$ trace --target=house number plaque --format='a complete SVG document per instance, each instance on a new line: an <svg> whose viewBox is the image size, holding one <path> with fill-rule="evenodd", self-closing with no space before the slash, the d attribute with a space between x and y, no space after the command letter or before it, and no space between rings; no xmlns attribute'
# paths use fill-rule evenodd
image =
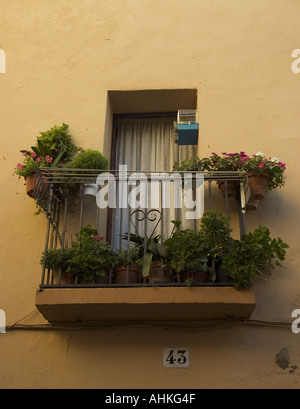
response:
<svg viewBox="0 0 300 409"><path fill-rule="evenodd" d="M188 368L189 366L189 349L187 348L164 348L163 353L163 366L167 368Z"/></svg>

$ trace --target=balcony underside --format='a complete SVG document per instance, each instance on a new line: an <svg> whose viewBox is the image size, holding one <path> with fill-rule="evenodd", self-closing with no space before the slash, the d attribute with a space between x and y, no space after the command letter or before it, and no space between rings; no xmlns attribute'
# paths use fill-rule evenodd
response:
<svg viewBox="0 0 300 409"><path fill-rule="evenodd" d="M230 318L235 319L248 319L255 309L255 297L253 289L237 291L232 287L148 287L143 288L47 288L38 292L36 296L36 306L46 320L52 323L92 323L108 321L193 321Z"/></svg>

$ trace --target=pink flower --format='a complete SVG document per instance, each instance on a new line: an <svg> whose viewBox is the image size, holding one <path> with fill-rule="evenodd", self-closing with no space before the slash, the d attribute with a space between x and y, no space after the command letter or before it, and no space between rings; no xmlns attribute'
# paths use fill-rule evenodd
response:
<svg viewBox="0 0 300 409"><path fill-rule="evenodd" d="M260 163L258 166L259 168L263 168L264 167L264 163Z"/></svg>
<svg viewBox="0 0 300 409"><path fill-rule="evenodd" d="M45 157L46 162L48 163L52 163L53 159L53 158L48 155Z"/></svg>
<svg viewBox="0 0 300 409"><path fill-rule="evenodd" d="M36 157L36 153L34 152L30 152L31 157L34 158Z"/></svg>
<svg viewBox="0 0 300 409"><path fill-rule="evenodd" d="M22 152L23 156L27 156L27 152L25 151L26 152Z"/></svg>
<svg viewBox="0 0 300 409"><path fill-rule="evenodd" d="M286 169L286 164L282 162L278 162L279 167L280 166L284 169Z"/></svg>
<svg viewBox="0 0 300 409"><path fill-rule="evenodd" d="M23 168L24 170L24 165L19 163L18 162L17 167L22 170Z"/></svg>
<svg viewBox="0 0 300 409"><path fill-rule="evenodd" d="M36 161L37 164L39 164L41 160L40 158L37 158Z"/></svg>

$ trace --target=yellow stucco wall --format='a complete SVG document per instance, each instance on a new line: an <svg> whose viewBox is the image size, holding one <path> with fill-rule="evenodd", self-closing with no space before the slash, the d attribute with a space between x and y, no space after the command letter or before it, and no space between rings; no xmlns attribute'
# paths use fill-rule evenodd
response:
<svg viewBox="0 0 300 409"><path fill-rule="evenodd" d="M287 163L286 186L268 194L255 212L247 213L247 228L251 230L261 224L269 226L273 236L279 236L291 246L284 267L275 271L271 281L257 280L255 287L257 306L252 318L256 320L290 322L292 310L300 307L299 248L299 222L300 194L297 188L299 140L298 112L299 108L300 74L292 73L292 51L300 47L299 0L228 0L49 0L0 0L0 48L6 53L6 74L0 74L0 125L1 163L0 272L0 308L6 312L7 325L12 325L35 310L35 293L39 285L41 272L39 261L44 245L46 222L43 216L34 216L34 202L25 195L23 180L18 181L12 170L21 159L19 150L34 144L37 134L56 124L67 123L76 143L84 148L108 149L103 138L111 134L111 108L107 99L107 90L197 89L200 126L199 153L204 156L217 152L243 150L250 153L261 151ZM120 326L98 330L70 330L16 329L0 335L0 388L46 388L51 387L74 388L203 388L300 387L300 368L292 374L275 364L275 354L288 347L292 365L300 367L300 335L294 335L289 326L274 329L268 326L240 326L232 328L216 328L172 329L165 325L157 326L142 325L132 327ZM185 370L166 369L162 368L162 349L169 346L190 347L191 367ZM43 318L36 311L21 323L28 325L44 323Z"/></svg>

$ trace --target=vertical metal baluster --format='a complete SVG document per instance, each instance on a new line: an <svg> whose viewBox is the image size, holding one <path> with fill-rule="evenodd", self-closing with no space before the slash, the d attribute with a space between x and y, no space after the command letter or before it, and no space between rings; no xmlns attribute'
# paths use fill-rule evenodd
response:
<svg viewBox="0 0 300 409"><path fill-rule="evenodd" d="M131 227L130 229L131 217L131 209L128 203L128 227L127 244L127 248L128 262L129 260L130 242L131 238L130 235ZM126 282L128 285L129 281L129 263L127 264L126 275Z"/></svg>
<svg viewBox="0 0 300 409"><path fill-rule="evenodd" d="M67 219L68 203L68 197L69 193L67 189L66 193L65 198L64 204L65 202L64 210L63 227L61 245L61 249L62 253L64 251L65 243L66 223ZM58 278L58 285L61 285L61 278L62 272L60 268Z"/></svg>
<svg viewBox="0 0 300 409"><path fill-rule="evenodd" d="M209 185L209 210L212 210L212 190L211 186L212 182L211 180L208 181Z"/></svg>
<svg viewBox="0 0 300 409"><path fill-rule="evenodd" d="M229 229L230 227L229 210L228 196L227 183L227 178L224 183L225 187L225 201L226 209L227 225ZM230 242L230 233L228 233L228 247ZM229 251L230 251L230 247L229 247Z"/></svg>
<svg viewBox="0 0 300 409"><path fill-rule="evenodd" d="M84 194L83 196L84 190L84 184L81 184L80 187L80 215L79 228L79 232L80 232L83 226L82 227L83 221L84 205Z"/></svg>
<svg viewBox="0 0 300 409"><path fill-rule="evenodd" d="M197 202L197 187L196 174L193 174L192 182L193 200L194 200L196 204L196 208L195 211L196 211L198 203ZM198 224L197 218L194 218L194 231L197 231L198 229L197 223Z"/></svg>
<svg viewBox="0 0 300 409"><path fill-rule="evenodd" d="M243 211L243 208L245 208L245 194L244 185L243 181L240 181L240 195L239 212L240 230L240 236L242 239L242 236L246 234L246 218L245 211Z"/></svg>
<svg viewBox="0 0 300 409"><path fill-rule="evenodd" d="M52 204L52 208L51 212L52 214L52 218L51 216L52 221L50 229L51 231L50 235L51 237L49 247L49 249L51 249L55 248L53 243L54 241L55 224L55 220L56 212L55 214L56 208L56 201L54 200ZM48 268L47 275L47 282L49 285L50 279L50 271ZM51 284L55 283L54 282L54 272L52 269L51 280Z"/></svg>
<svg viewBox="0 0 300 409"><path fill-rule="evenodd" d="M163 181L161 180L157 181L160 183L160 198L161 204L160 202L161 215L161 219L160 224L161 222L160 234L161 238L160 239L161 245L163 245L163 228L164 218L163 199ZM161 281L163 284L164 280L164 275L163 260L161 260Z"/></svg>
<svg viewBox="0 0 300 409"><path fill-rule="evenodd" d="M45 271L46 257L48 248L49 240L50 229L51 215L52 200L53 190L52 185L50 188L50 195L48 200L47 207L46 216L48 220L47 227L45 244L44 251L44 256L42 272L41 285L43 286L45 283Z"/></svg>
<svg viewBox="0 0 300 409"><path fill-rule="evenodd" d="M145 213L144 226L144 256L147 251L147 219L148 221L147 209L145 209ZM144 277L144 283L146 283L146 277ZM151 271L151 266L150 269ZM150 275L150 272L149 273Z"/></svg>
<svg viewBox="0 0 300 409"><path fill-rule="evenodd" d="M99 222L100 210L97 204L97 200L96 203L96 216L95 227L98 233L99 233L98 228L99 230ZM98 194L98 189L97 192Z"/></svg>
<svg viewBox="0 0 300 409"><path fill-rule="evenodd" d="M229 219L229 210L228 195L228 189L227 180L226 178L224 182L225 190L225 199L226 215L227 219Z"/></svg>

